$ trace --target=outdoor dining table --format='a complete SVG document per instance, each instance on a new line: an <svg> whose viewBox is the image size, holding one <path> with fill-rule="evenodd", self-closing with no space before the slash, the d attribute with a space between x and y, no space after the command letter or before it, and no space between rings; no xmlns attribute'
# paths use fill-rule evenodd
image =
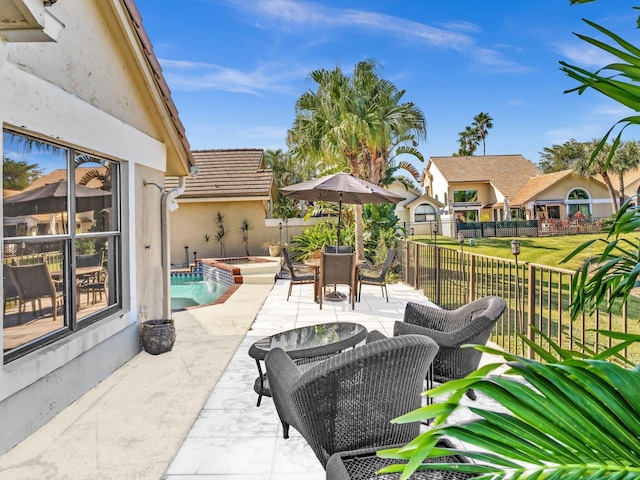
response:
<svg viewBox="0 0 640 480"><path fill-rule="evenodd" d="M255 342L249 349L249 354L256 362L259 375L254 384L254 390L258 395L257 406L260 406L262 396L272 396L266 380L266 373L262 369L261 362L273 348L282 348L296 363L312 365L312 362L333 355L358 344L366 339L368 333L366 327L357 323L345 322L333 322L302 327L277 333Z"/></svg>
<svg viewBox="0 0 640 480"><path fill-rule="evenodd" d="M314 296L314 301L318 302L319 296L319 289L318 284L320 277L321 258L310 258L305 260L304 259L304 264L315 269ZM369 265L369 262L365 259L360 260L356 258L356 285L353 287L357 290L357 285L359 274L358 272L359 268L364 267ZM330 301L336 301L336 297L327 295L323 298ZM343 300L344 297L340 297L339 301Z"/></svg>

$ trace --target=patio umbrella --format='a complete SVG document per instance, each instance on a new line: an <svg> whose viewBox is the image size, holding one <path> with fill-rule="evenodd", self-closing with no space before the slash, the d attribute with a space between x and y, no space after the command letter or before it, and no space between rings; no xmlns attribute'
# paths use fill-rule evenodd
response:
<svg viewBox="0 0 640 480"><path fill-rule="evenodd" d="M381 203L398 203L406 198L397 195L390 191L347 173L339 173L288 186L279 190L287 197L301 200L316 201L338 202L338 220L337 243L340 244L340 235L342 203L352 204Z"/></svg>
<svg viewBox="0 0 640 480"><path fill-rule="evenodd" d="M54 183L47 184L3 199L3 216L8 217L16 217L29 215L57 213L66 211L67 205L67 181L62 181ZM84 212L103 209L111 207L111 192L81 185L75 185L76 207L76 212Z"/></svg>

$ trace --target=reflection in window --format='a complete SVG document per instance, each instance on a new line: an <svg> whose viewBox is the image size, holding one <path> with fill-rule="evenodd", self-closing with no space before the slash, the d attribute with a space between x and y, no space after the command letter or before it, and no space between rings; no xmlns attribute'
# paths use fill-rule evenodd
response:
<svg viewBox="0 0 640 480"><path fill-rule="evenodd" d="M590 198L589 194L584 190L579 188L578 188L571 191L568 196L568 200L586 200Z"/></svg>
<svg viewBox="0 0 640 480"><path fill-rule="evenodd" d="M4 327L3 331L5 363L103 317L120 303L119 274L121 235L119 213L119 164L8 131L3 131L3 235Z"/></svg>
<svg viewBox="0 0 640 480"><path fill-rule="evenodd" d="M436 220L436 213L435 209L432 205L428 204L422 204L417 206L414 213L414 222L427 222Z"/></svg>
<svg viewBox="0 0 640 480"><path fill-rule="evenodd" d="M460 203L478 202L478 197L477 190L462 190L460 191L454 191L454 202Z"/></svg>

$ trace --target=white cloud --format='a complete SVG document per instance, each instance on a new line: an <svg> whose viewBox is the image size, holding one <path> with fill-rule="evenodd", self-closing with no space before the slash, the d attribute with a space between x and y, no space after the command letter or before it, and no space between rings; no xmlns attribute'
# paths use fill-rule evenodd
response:
<svg viewBox="0 0 640 480"><path fill-rule="evenodd" d="M569 44L559 45L556 47L561 55L567 58L569 63L575 63L581 66L598 67L602 67L613 62L616 58L612 55L593 46L583 43L578 44Z"/></svg>
<svg viewBox="0 0 640 480"><path fill-rule="evenodd" d="M244 72L239 70L227 68L213 64L177 60L159 59L164 75L172 89L186 91L209 90L216 90L240 93L248 93L254 95L261 95L266 92L286 94L294 94L290 86L290 82L308 74L308 68L294 68L287 66L273 64L260 66L251 71Z"/></svg>
<svg viewBox="0 0 640 480"><path fill-rule="evenodd" d="M463 21L454 21L447 23L442 23L440 28L394 16L361 10L332 8L314 2L291 0L230 0L232 4L241 9L247 14L256 17L261 27L282 30L304 30L306 34L311 29L352 28L361 28L373 33L389 35L431 46L458 51L471 57L477 65L482 65L498 71L509 72L521 72L530 70L508 59L497 50L478 47L475 38L468 34L480 31L479 25Z"/></svg>

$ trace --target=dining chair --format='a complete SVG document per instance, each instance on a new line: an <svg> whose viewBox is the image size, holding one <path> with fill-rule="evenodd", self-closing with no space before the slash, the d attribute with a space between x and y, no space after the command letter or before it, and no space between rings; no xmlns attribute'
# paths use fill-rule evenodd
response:
<svg viewBox="0 0 640 480"><path fill-rule="evenodd" d="M353 251L351 246L342 245L338 246L332 245L325 245L324 248L324 252L327 253L338 253L343 254L348 253L352 253Z"/></svg>
<svg viewBox="0 0 640 480"><path fill-rule="evenodd" d="M361 290L363 284L372 285L377 285L381 287L383 296L389 301L386 282L387 273L395 257L396 252L395 249L389 249L385 260L382 266L364 267L360 270L358 282L359 283L358 290L358 302L361 298ZM367 275L366 272L378 270L378 275Z"/></svg>
<svg viewBox="0 0 640 480"><path fill-rule="evenodd" d="M57 309L62 306L63 292L58 290L53 281L46 263L32 264L34 265L15 266L9 265L8 268L18 292L18 322L21 322L21 317L27 302L31 302L32 310L35 316L35 302L37 301L41 316L42 314L42 298L50 298L52 306L52 311L53 321L57 320Z"/></svg>
<svg viewBox="0 0 640 480"><path fill-rule="evenodd" d="M284 260L290 274L290 283L287 298L287 302L291 294L293 285L310 284L314 284L314 294L315 292L315 286L316 280L315 269L306 265L296 264L292 262L286 247L283 246L281 249Z"/></svg>
<svg viewBox="0 0 640 480"><path fill-rule="evenodd" d="M320 293L319 298L319 305L322 310L322 294L325 286L349 285L349 300L353 309L355 308L356 286L356 260L355 253L348 254L328 253L323 252L321 258L320 275L320 279L318 287Z"/></svg>
<svg viewBox="0 0 640 480"><path fill-rule="evenodd" d="M18 300L18 296L19 297L17 288L9 271L9 266L3 263L3 314L5 314L6 310L7 303L9 302Z"/></svg>
<svg viewBox="0 0 640 480"><path fill-rule="evenodd" d="M84 254L76 255L76 268L89 267L99 267L103 265L103 253L95 253L93 254ZM86 283L92 281L97 281L101 275L102 271L97 271L99 272L88 274L89 275L78 276L77 280L83 283Z"/></svg>
<svg viewBox="0 0 640 480"><path fill-rule="evenodd" d="M107 272L100 272L96 280L77 283L77 291L76 298L78 311L80 309L81 301L81 296L84 292L86 295L86 305L88 306L91 304L96 305L99 294L100 301L102 301L103 295L108 298L107 284L108 278Z"/></svg>

